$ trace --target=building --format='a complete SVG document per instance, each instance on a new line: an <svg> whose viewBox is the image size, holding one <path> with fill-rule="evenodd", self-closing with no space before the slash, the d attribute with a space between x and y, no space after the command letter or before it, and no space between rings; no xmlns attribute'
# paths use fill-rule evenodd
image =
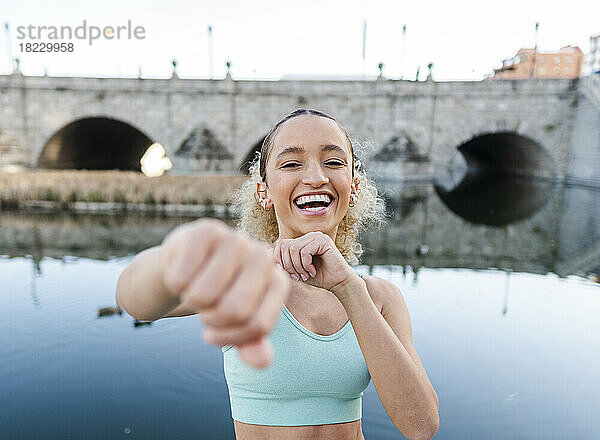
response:
<svg viewBox="0 0 600 440"><path fill-rule="evenodd" d="M586 56L586 73L590 74L595 73L600 74L600 34L597 34L590 37L590 48L589 52Z"/></svg>
<svg viewBox="0 0 600 440"><path fill-rule="evenodd" d="M529 48L523 48L518 51L516 55L509 59L503 60L502 67L494 69L494 73L491 79L517 79L540 78L546 79L559 78L580 78L584 62L584 55L580 48L576 46L566 46L561 48L558 52L540 52L535 49Z"/></svg>

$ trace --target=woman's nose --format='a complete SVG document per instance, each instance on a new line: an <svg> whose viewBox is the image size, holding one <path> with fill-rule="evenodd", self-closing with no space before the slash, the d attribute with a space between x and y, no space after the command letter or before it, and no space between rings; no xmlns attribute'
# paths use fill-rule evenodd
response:
<svg viewBox="0 0 600 440"><path fill-rule="evenodd" d="M324 184L329 182L329 179L324 172L322 168L319 164L315 164L308 167L302 177L302 183L315 187L319 187Z"/></svg>

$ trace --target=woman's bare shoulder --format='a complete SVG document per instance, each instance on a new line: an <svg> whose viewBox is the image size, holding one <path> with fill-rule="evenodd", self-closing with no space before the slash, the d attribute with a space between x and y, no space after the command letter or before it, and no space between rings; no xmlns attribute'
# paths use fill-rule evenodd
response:
<svg viewBox="0 0 600 440"><path fill-rule="evenodd" d="M399 290L394 284L389 281L375 276L369 275L362 275L361 277L365 282L369 293L373 301L381 313L383 305L389 296L391 292Z"/></svg>

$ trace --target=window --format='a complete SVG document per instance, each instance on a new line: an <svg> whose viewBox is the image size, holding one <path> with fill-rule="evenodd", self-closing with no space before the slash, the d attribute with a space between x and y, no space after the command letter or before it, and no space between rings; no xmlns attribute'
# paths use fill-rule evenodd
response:
<svg viewBox="0 0 600 440"><path fill-rule="evenodd" d="M572 64L573 62L573 58L571 57L567 57L566 59L567 63Z"/></svg>
<svg viewBox="0 0 600 440"><path fill-rule="evenodd" d="M563 73L568 74L572 73L571 72L571 69L569 68L565 68L563 71Z"/></svg>
<svg viewBox="0 0 600 440"><path fill-rule="evenodd" d="M546 61L544 57L541 57L539 61L541 64L545 64Z"/></svg>
<svg viewBox="0 0 600 440"><path fill-rule="evenodd" d="M554 59L554 64L559 64L560 61L560 57L559 56L555 56Z"/></svg>
<svg viewBox="0 0 600 440"><path fill-rule="evenodd" d="M560 68L558 67L554 67L554 72L555 74L559 74L560 72Z"/></svg>
<svg viewBox="0 0 600 440"><path fill-rule="evenodd" d="M540 68L539 66L539 72L541 75L545 75L546 73L546 68L545 66L541 66Z"/></svg>

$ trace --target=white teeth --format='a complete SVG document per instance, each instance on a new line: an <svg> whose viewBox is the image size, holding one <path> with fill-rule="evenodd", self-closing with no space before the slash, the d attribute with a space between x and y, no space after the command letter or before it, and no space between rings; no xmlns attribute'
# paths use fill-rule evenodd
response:
<svg viewBox="0 0 600 440"><path fill-rule="evenodd" d="M314 195L302 196L297 199L296 200L296 204L300 205L306 203L310 202L319 201L325 202L327 203L331 201L331 197L329 195L323 194L316 194L318 195Z"/></svg>

